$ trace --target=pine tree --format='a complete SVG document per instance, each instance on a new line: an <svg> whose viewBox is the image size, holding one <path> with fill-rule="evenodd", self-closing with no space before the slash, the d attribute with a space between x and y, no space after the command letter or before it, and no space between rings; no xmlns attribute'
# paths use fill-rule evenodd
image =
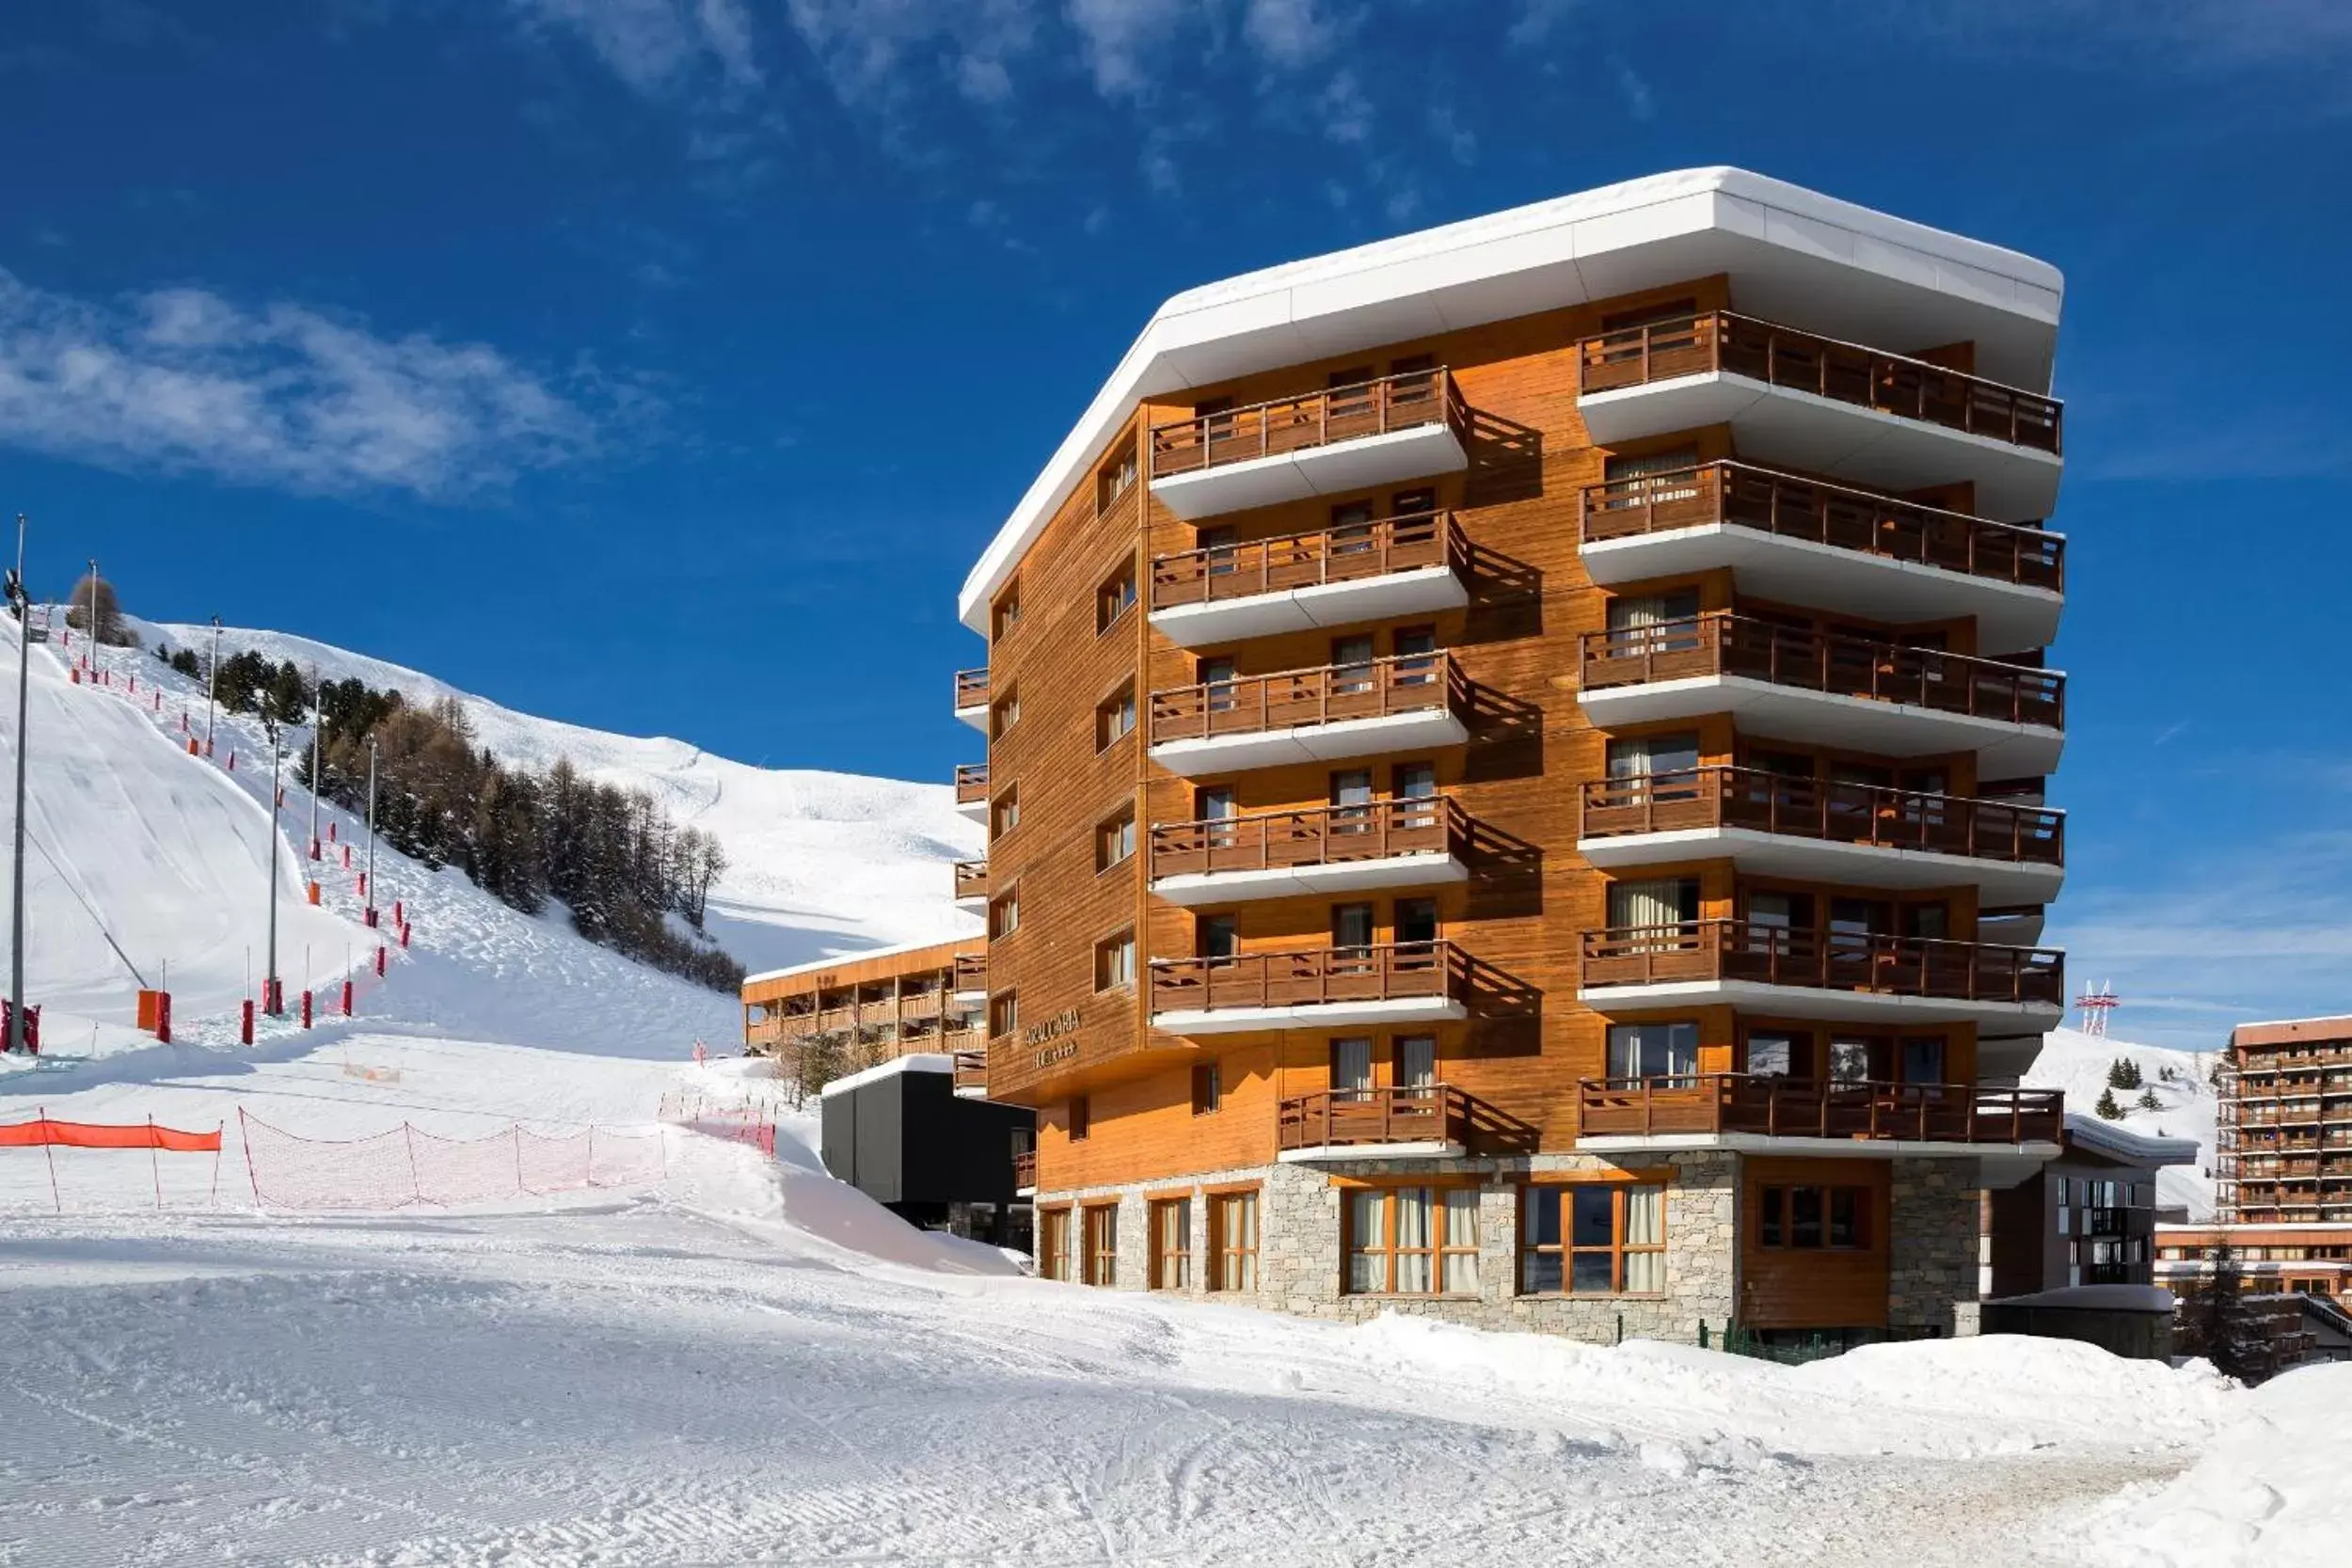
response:
<svg viewBox="0 0 2352 1568"><path fill-rule="evenodd" d="M2104 1119L2120 1120L2124 1113L2116 1100L2112 1087L2105 1088L2094 1107L2095 1113Z"/></svg>
<svg viewBox="0 0 2352 1568"><path fill-rule="evenodd" d="M2223 1373L2245 1382L2257 1381L2267 1372L2266 1336L2260 1319L2247 1304L2243 1277L2234 1247L2225 1243L2216 1249L2211 1272L2201 1275L2181 1302L2177 1321L2181 1348L2187 1354L2202 1355Z"/></svg>
<svg viewBox="0 0 2352 1568"><path fill-rule="evenodd" d="M2152 1111L2162 1110L2162 1105L2152 1087L2143 1089L2136 1103L2138 1109Z"/></svg>
<svg viewBox="0 0 2352 1568"><path fill-rule="evenodd" d="M2137 1065L2127 1058L2119 1058L2112 1060L2107 1077L2107 1084L2111 1087L2128 1090L2142 1087L2142 1073Z"/></svg>

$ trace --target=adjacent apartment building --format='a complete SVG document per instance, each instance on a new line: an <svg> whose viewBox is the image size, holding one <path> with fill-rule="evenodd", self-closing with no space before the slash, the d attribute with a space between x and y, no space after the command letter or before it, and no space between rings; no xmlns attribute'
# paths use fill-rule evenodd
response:
<svg viewBox="0 0 2352 1568"><path fill-rule="evenodd" d="M959 607L989 657L955 679L955 705L988 739L956 787L990 843L958 885L987 914L985 1087L1038 1113L1033 1185L1042 1272L1102 1286L1202 1292L1340 1318L1395 1308L1596 1338L1735 1324L1764 1337L1948 1333L1974 1316L1980 1192L2023 1180L2059 1149L2059 1097L2015 1086L2062 1007L2061 957L2035 944L2063 873L2063 816L2044 802L2065 734L2065 678L2044 661L2063 605L2064 539L2048 530L2062 466L2062 407L2049 395L2062 280L2033 259L1734 169L1649 178L1242 277L1178 295L1154 315L971 571Z"/></svg>

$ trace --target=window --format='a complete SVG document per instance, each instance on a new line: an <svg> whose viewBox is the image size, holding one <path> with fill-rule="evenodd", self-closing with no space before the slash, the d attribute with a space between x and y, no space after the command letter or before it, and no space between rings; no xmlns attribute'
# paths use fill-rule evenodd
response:
<svg viewBox="0 0 2352 1568"><path fill-rule="evenodd" d="M1697 735L1687 733L1612 739L1606 749L1607 778L1622 786L1623 796L1630 801L1645 795L1660 800L1686 800L1695 798L1699 751Z"/></svg>
<svg viewBox="0 0 2352 1568"><path fill-rule="evenodd" d="M1438 510L1438 492L1433 488L1417 488L1394 493L1391 501L1391 514L1397 518L1426 515Z"/></svg>
<svg viewBox="0 0 2352 1568"><path fill-rule="evenodd" d="M1830 1076L1835 1084L1857 1084L1868 1082L1871 1076L1871 1042L1866 1038L1833 1037L1829 1050Z"/></svg>
<svg viewBox="0 0 2352 1568"><path fill-rule="evenodd" d="M1426 1089L1437 1084L1435 1037L1428 1036L1397 1037L1392 1043L1393 1064L1393 1084L1402 1088Z"/></svg>
<svg viewBox="0 0 2352 1568"><path fill-rule="evenodd" d="M1911 1037L1900 1041L1900 1082L1909 1085L1940 1085L1945 1084L1946 1041L1940 1037Z"/></svg>
<svg viewBox="0 0 2352 1568"><path fill-rule="evenodd" d="M1785 1186L1763 1186L1759 1200L1758 1243L1764 1248L1857 1250L1869 1246L1871 1200L1869 1189L1858 1187Z"/></svg>
<svg viewBox="0 0 2352 1568"><path fill-rule="evenodd" d="M1418 658L1435 654L1438 648L1436 628L1429 626L1399 627L1391 633L1391 646L1393 654L1402 658Z"/></svg>
<svg viewBox="0 0 2352 1568"><path fill-rule="evenodd" d="M1039 1228L1037 1263L1041 1277L1070 1283L1073 1276L1071 1239L1071 1212L1067 1209L1041 1211L1038 1216Z"/></svg>
<svg viewBox="0 0 2352 1568"><path fill-rule="evenodd" d="M1219 1291L1255 1291L1258 1282L1259 1212L1257 1191L1214 1194L1209 1200L1210 1290Z"/></svg>
<svg viewBox="0 0 2352 1568"><path fill-rule="evenodd" d="M1122 563L1098 589L1097 619L1098 634L1107 630L1120 622L1137 600L1137 574L1135 562L1131 559Z"/></svg>
<svg viewBox="0 0 2352 1568"><path fill-rule="evenodd" d="M1654 932L1661 941L1673 942L1677 928L1699 918L1699 885L1695 878L1612 882L1607 890L1607 919L1612 929Z"/></svg>
<svg viewBox="0 0 2352 1568"><path fill-rule="evenodd" d="M1134 986L1136 978L1136 939L1133 930L1126 930L1097 943L1095 950L1095 990L1104 991Z"/></svg>
<svg viewBox="0 0 2352 1568"><path fill-rule="evenodd" d="M1133 487L1138 477L1139 467L1136 448L1131 443L1117 459L1098 472L1098 515L1108 510Z"/></svg>
<svg viewBox="0 0 2352 1568"><path fill-rule="evenodd" d="M991 810L992 821L992 837L1001 837L1018 826L1020 819L1020 806L1017 786L1009 786L993 800Z"/></svg>
<svg viewBox="0 0 2352 1568"><path fill-rule="evenodd" d="M1215 1060L1194 1065L1191 1073L1191 1109L1195 1116L1213 1115L1221 1108L1221 1081L1219 1066Z"/></svg>
<svg viewBox="0 0 2352 1568"><path fill-rule="evenodd" d="M1692 472L1699 463L1695 447L1687 447L1639 456L1611 456L1605 461L1604 479L1608 485L1606 508L1612 510L1694 499L1699 494Z"/></svg>
<svg viewBox="0 0 2352 1568"><path fill-rule="evenodd" d="M1375 931L1374 906L1367 902L1353 902L1331 906L1332 944L1335 948L1360 952L1372 945Z"/></svg>
<svg viewBox="0 0 2352 1568"><path fill-rule="evenodd" d="M1334 1038L1329 1045L1331 1088L1336 1098L1361 1098L1369 1096L1373 1089L1372 1040L1366 1037Z"/></svg>
<svg viewBox="0 0 2352 1568"><path fill-rule="evenodd" d="M1098 752L1105 750L1136 729L1137 709L1134 687L1131 681L1096 709L1095 739Z"/></svg>
<svg viewBox="0 0 2352 1568"><path fill-rule="evenodd" d="M1198 917L1196 923L1196 956L1205 958L1231 958L1237 953L1237 936L1234 917L1229 913Z"/></svg>
<svg viewBox="0 0 2352 1568"><path fill-rule="evenodd" d="M1019 1027L1017 992L1008 990L992 997L989 1004L989 1029L992 1038L1014 1034Z"/></svg>
<svg viewBox="0 0 2352 1568"><path fill-rule="evenodd" d="M1430 898L1417 897L1397 900L1394 907L1393 941L1399 945L1434 943L1439 933L1437 900Z"/></svg>
<svg viewBox="0 0 2352 1568"><path fill-rule="evenodd" d="M1355 768L1331 772L1329 783L1329 799L1332 805L1343 807L1368 807L1374 800L1373 775L1370 769Z"/></svg>
<svg viewBox="0 0 2352 1568"><path fill-rule="evenodd" d="M1347 1289L1354 1293L1396 1294L1474 1294L1478 1291L1477 1188L1412 1186L1388 1189L1356 1189L1347 1194L1345 1247Z"/></svg>
<svg viewBox="0 0 2352 1568"><path fill-rule="evenodd" d="M990 715L990 731L992 738L1001 737L1018 723L1021 713L1018 690L1009 690L992 705Z"/></svg>
<svg viewBox="0 0 2352 1568"><path fill-rule="evenodd" d="M1795 1075L1799 1058L1797 1037L1789 1033L1758 1031L1751 1034L1748 1040L1745 1070L1752 1075L1785 1077Z"/></svg>
<svg viewBox="0 0 2352 1568"><path fill-rule="evenodd" d="M1021 605L1018 582L1009 586L996 601L992 613L992 641L1002 641L1018 626L1021 616Z"/></svg>
<svg viewBox="0 0 2352 1568"><path fill-rule="evenodd" d="M1017 886L992 899L988 907L989 933L992 939L1000 939L1009 936L1018 929L1020 923L1020 907Z"/></svg>
<svg viewBox="0 0 2352 1568"><path fill-rule="evenodd" d="M1126 861L1136 852L1136 828L1134 807L1130 806L1112 818L1099 825L1097 831L1097 871L1105 871Z"/></svg>
<svg viewBox="0 0 2352 1568"><path fill-rule="evenodd" d="M1090 1104L1088 1095L1075 1095L1067 1101L1067 1138L1071 1143L1086 1141L1090 1132Z"/></svg>
<svg viewBox="0 0 2352 1568"><path fill-rule="evenodd" d="M1184 1291L1189 1288L1191 1205L1188 1196L1154 1201L1151 1206L1150 1287L1154 1290Z"/></svg>
<svg viewBox="0 0 2352 1568"><path fill-rule="evenodd" d="M1203 701L1206 711L1212 714L1231 712L1238 705L1239 698L1236 690L1237 668L1235 661L1230 657L1206 657L1198 661L1199 683L1203 689Z"/></svg>
<svg viewBox="0 0 2352 1568"><path fill-rule="evenodd" d="M1085 1254L1083 1259L1085 1284L1101 1288L1110 1288L1116 1284L1118 1207L1106 1204L1088 1208L1083 1211Z"/></svg>
<svg viewBox="0 0 2352 1568"><path fill-rule="evenodd" d="M1696 1071L1699 1030L1694 1020L1613 1024L1607 1032L1608 1071L1613 1079L1638 1079L1673 1080L1686 1078Z"/></svg>
<svg viewBox="0 0 2352 1568"><path fill-rule="evenodd" d="M1663 1186L1657 1184L1610 1181L1529 1187L1523 1196L1519 1288L1526 1293L1617 1294L1661 1294L1664 1290Z"/></svg>
<svg viewBox="0 0 2352 1568"><path fill-rule="evenodd" d="M1331 646L1331 689L1334 695L1365 693L1374 689L1375 647L1374 639L1369 636L1350 636L1332 640Z"/></svg>

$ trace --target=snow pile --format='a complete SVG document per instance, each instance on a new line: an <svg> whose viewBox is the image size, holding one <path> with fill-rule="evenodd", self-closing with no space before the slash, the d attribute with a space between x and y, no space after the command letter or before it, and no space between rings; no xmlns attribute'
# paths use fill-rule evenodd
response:
<svg viewBox="0 0 2352 1568"><path fill-rule="evenodd" d="M2242 1401L2243 1412L2190 1468L2166 1485L2135 1489L2103 1510L2091 1531L2092 1560L2117 1568L2261 1568L2343 1561L2352 1529L2352 1364L2304 1367L2269 1381Z"/></svg>
<svg viewBox="0 0 2352 1568"><path fill-rule="evenodd" d="M2144 1089L2156 1097L2159 1110L2139 1109L2140 1090L2115 1090L2115 1099L2125 1114L2114 1124L2137 1133L2195 1140L2201 1152L2197 1164L2162 1168L2156 1180L2160 1206L2185 1208L2192 1222L2211 1219L2215 1203L2213 1173L2218 1117L2217 1095L2209 1080L2218 1056L2086 1035L2074 1029L2061 1028L2047 1033L2040 1057L2022 1080L2026 1086L2063 1089L2069 1112L2093 1116L2113 1062L2120 1058L2133 1062L2140 1069ZM2167 1068L2175 1075L2169 1083L2159 1075Z"/></svg>

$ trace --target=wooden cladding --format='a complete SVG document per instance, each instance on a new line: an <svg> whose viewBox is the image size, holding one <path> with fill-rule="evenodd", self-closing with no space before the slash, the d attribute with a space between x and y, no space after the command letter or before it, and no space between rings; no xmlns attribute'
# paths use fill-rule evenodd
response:
<svg viewBox="0 0 2352 1568"><path fill-rule="evenodd" d="M1454 515L1446 512L1390 517L1271 539L1205 547L1153 559L1150 608L1156 610L1438 567L1467 573L1469 547Z"/></svg>
<svg viewBox="0 0 2352 1568"><path fill-rule="evenodd" d="M1645 626L1587 633L1582 637L1582 685L1591 689L1709 676L1736 676L1830 694L1895 703L1976 718L2059 729L2064 725L2064 677L2056 672L1717 611Z"/></svg>
<svg viewBox="0 0 2352 1568"><path fill-rule="evenodd" d="M957 1049L952 1052L953 1087L958 1090L976 1089L985 1093L987 1082L986 1051L983 1047L978 1049Z"/></svg>
<svg viewBox="0 0 2352 1568"><path fill-rule="evenodd" d="M1781 774L1728 766L1690 769L1584 783L1580 836L1590 838L1708 829L1739 829L1842 843L2035 864L2063 865L2065 814L2045 808Z"/></svg>
<svg viewBox="0 0 2352 1568"><path fill-rule="evenodd" d="M954 778L956 800L959 804L987 801L989 796L990 775L988 764L961 764L956 768Z"/></svg>
<svg viewBox="0 0 2352 1568"><path fill-rule="evenodd" d="M2063 958L2058 951L1844 930L1823 932L1734 918L1584 932L1581 939L1581 984L1585 989L1700 981L1727 981L1996 1003L2063 1005Z"/></svg>
<svg viewBox="0 0 2352 1568"><path fill-rule="evenodd" d="M1382 657L1359 662L1216 681L1152 692L1150 704L1150 743L1264 732L1445 708L1467 716L1469 686L1454 661L1444 652Z"/></svg>
<svg viewBox="0 0 2352 1568"><path fill-rule="evenodd" d="M1707 1073L1687 1076L1583 1080L1579 1086L1580 1137L1744 1133L1770 1136L2009 1144L2058 1141L2063 1125L2063 1090L1860 1082L1825 1082L1735 1073Z"/></svg>
<svg viewBox="0 0 2352 1568"><path fill-rule="evenodd" d="M1033 1190L1037 1184L1037 1156L1035 1150L1016 1150L1012 1155L1014 1183L1016 1190Z"/></svg>
<svg viewBox="0 0 2352 1568"><path fill-rule="evenodd" d="M1431 998L1463 999L1469 990L1470 960L1450 942L1439 941L1380 945L1240 954L1226 957L1154 959L1150 966L1151 1008L1154 1013L1234 1008L1275 1008L1330 1004Z"/></svg>
<svg viewBox="0 0 2352 1568"><path fill-rule="evenodd" d="M1427 797L1381 800L1359 804L1266 812L1152 827L1150 837L1150 875L1153 879L1181 875L1288 869L1413 855L1463 855L1470 836L1470 818L1451 798Z"/></svg>
<svg viewBox="0 0 2352 1568"><path fill-rule="evenodd" d="M960 954L955 957L953 971L953 985L957 992L975 992L984 990L986 986L986 961L984 954Z"/></svg>
<svg viewBox="0 0 2352 1568"><path fill-rule="evenodd" d="M1806 333L1731 312L1718 311L1676 318L1587 337L1579 347L1579 392L1583 396L1686 376L1717 372L1736 375L2057 455L2062 451L2062 405L2059 401L1919 360Z"/></svg>
<svg viewBox="0 0 2352 1568"><path fill-rule="evenodd" d="M990 893L989 863L984 859L973 861L958 861L953 864L953 891L955 898L986 898Z"/></svg>
<svg viewBox="0 0 2352 1568"><path fill-rule="evenodd" d="M988 668L959 670L954 676L955 700L954 705L957 712L988 706L989 701L990 681Z"/></svg>
<svg viewBox="0 0 2352 1568"><path fill-rule="evenodd" d="M1726 525L2017 585L2063 591L2064 538L2042 530L2006 524L1737 463L1716 462L1588 486L1581 493L1581 540L1588 545L1693 527Z"/></svg>
<svg viewBox="0 0 2352 1568"><path fill-rule="evenodd" d="M1390 375L1334 388L1207 414L1153 427L1149 435L1152 480L1443 422L1466 439L1469 416L1449 371L1438 368Z"/></svg>
<svg viewBox="0 0 2352 1568"><path fill-rule="evenodd" d="M1471 1096L1446 1084L1323 1091L1282 1099L1278 1105L1279 1146L1283 1151L1340 1146L1441 1143L1468 1147L1472 1122Z"/></svg>

